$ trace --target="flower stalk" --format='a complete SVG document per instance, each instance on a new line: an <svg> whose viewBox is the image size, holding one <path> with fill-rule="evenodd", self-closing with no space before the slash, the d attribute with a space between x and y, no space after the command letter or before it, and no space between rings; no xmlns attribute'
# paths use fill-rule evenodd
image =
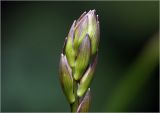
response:
<svg viewBox="0 0 160 113"><path fill-rule="evenodd" d="M95 68L97 63L98 53L98 48L100 36L100 31L99 24L98 15L95 14L95 10L90 10L88 13L84 12L79 18L77 21L75 20L72 25L69 32L64 44L63 50L61 54L60 65L59 70L60 76L60 80L63 91L67 99L70 104L71 110L71 112L78 112L76 113L83 112L88 112L89 110L91 98L91 94L90 89L89 87L92 81L94 72L95 72Z"/></svg>

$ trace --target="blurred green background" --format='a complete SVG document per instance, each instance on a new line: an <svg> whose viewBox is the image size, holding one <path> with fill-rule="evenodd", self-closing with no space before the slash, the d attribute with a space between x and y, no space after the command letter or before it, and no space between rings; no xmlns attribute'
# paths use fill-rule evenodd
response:
<svg viewBox="0 0 160 113"><path fill-rule="evenodd" d="M159 101L159 51L158 47L159 43L159 1L135 2L123 1L89 2L32 2L34 1L26 2L21 2L1 1L1 22L2 62L1 89L1 111L12 112L24 111L28 112L35 111L39 112L41 111L46 112L57 111L71 111L65 97L61 89L58 76L58 69L60 54L64 40L67 35L73 20L77 19L83 12L92 9L96 9L96 11L99 16L101 33L101 37L99 51L99 57L96 72L91 86L92 100L91 111L103 111L108 112L115 111L159 111Z"/></svg>

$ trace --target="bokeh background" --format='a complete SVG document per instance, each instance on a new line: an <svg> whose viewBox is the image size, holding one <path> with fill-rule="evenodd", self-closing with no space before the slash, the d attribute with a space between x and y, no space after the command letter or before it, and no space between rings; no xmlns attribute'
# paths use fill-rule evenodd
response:
<svg viewBox="0 0 160 113"><path fill-rule="evenodd" d="M21 111L30 112L41 111L46 112L57 111L71 111L65 97L61 89L58 76L58 68L60 55L63 43L73 21L79 17L83 12L92 9L96 9L96 11L99 16L101 33L101 37L99 51L99 57L96 72L91 86L92 100L91 111L99 112L103 111L107 112L126 111L144 111L142 112L151 111L159 111L159 56L158 52L159 38L159 1L131 1L115 1L97 2L99 1L91 2L58 2L54 1L42 2L36 2L32 1L28 2L23 1L21 2L1 1L1 23L2 61L1 90L1 111L6 112L16 112Z"/></svg>

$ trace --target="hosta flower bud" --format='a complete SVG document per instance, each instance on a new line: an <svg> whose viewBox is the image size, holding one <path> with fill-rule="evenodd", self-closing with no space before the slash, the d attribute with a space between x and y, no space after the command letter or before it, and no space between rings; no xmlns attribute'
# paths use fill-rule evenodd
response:
<svg viewBox="0 0 160 113"><path fill-rule="evenodd" d="M81 96L85 95L84 94L87 90L93 78L93 76L97 62L98 54L97 54L93 61L93 62L89 67L82 78L81 78L79 86L77 91L77 95L81 97Z"/></svg>
<svg viewBox="0 0 160 113"><path fill-rule="evenodd" d="M82 43L80 47L79 48L77 55L77 58L75 62L75 72L74 76L75 80L79 80L84 72L86 67L87 67L88 63L89 63L90 55L90 51L91 49L90 44L90 40L88 34L87 34L85 38L84 38Z"/></svg>
<svg viewBox="0 0 160 113"><path fill-rule="evenodd" d="M91 99L90 88L88 88L88 90L84 96L77 110L77 113L86 112L88 112L90 107Z"/></svg>
<svg viewBox="0 0 160 113"><path fill-rule="evenodd" d="M88 34L91 41L91 47L92 45L91 51L92 49L92 54L95 54L97 50L99 41L99 25L98 16L95 15L95 10L91 10L86 14L87 13L83 13L81 17L80 17L76 23L75 28L74 46L77 51L78 46L79 47L83 40L84 37L85 39L85 35Z"/></svg>
<svg viewBox="0 0 160 113"><path fill-rule="evenodd" d="M84 12L79 18L77 21L75 20L72 25L69 32L67 37L65 40L60 62L60 80L62 85L63 91L65 94L70 104L72 113L73 112L88 112L91 98L90 94L90 90L89 86L91 83L95 69L97 61L97 55L100 36L100 31L98 17L95 13L95 10L90 10L88 13Z"/></svg>
<svg viewBox="0 0 160 113"><path fill-rule="evenodd" d="M75 49L74 51L73 46L74 32L75 21L76 22L75 20L72 25L69 33L68 36L66 45L65 52L68 59L68 61L71 67L74 67L75 55Z"/></svg>
<svg viewBox="0 0 160 113"><path fill-rule="evenodd" d="M62 53L61 55L60 64L60 69L59 67L60 71L59 69L60 73L59 71L60 75L60 80L63 91L67 98L70 103L73 103L75 101L75 97L73 93L73 80L72 76L71 72L72 74L71 68L70 68L66 59L66 55L65 57Z"/></svg>
<svg viewBox="0 0 160 113"><path fill-rule="evenodd" d="M74 21L73 23L67 38L65 50L64 50L67 57L67 59L71 68L75 70L74 77L77 80L79 80L86 69L85 69L88 65L90 56L94 55L97 51L98 50L99 36L99 25L98 16L95 15L95 10L90 10L88 13L84 12L77 21L78 22ZM90 39L87 39L88 38Z"/></svg>
<svg viewBox="0 0 160 113"><path fill-rule="evenodd" d="M88 27L88 18L87 20L88 17L84 18L82 18L79 22L78 20L75 28L75 32L74 45L75 49L77 50L83 39L84 38L85 38L86 33L87 35Z"/></svg>

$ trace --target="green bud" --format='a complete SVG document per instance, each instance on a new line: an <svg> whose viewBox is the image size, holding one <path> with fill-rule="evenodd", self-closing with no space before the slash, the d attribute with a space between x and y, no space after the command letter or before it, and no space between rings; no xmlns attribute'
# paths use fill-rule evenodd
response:
<svg viewBox="0 0 160 113"><path fill-rule="evenodd" d="M79 97L83 96L84 94L87 90L89 86L90 85L93 78L93 75L95 71L95 69L97 62L98 54L96 54L96 55L92 64L93 65L90 65L88 69L85 73L83 77L81 78L80 83L78 87L77 94Z"/></svg>
<svg viewBox="0 0 160 113"><path fill-rule="evenodd" d="M91 39L92 53L93 54L95 54L97 51L99 40L100 36L99 35L100 30L99 32L99 27L98 14L96 17L95 12L95 10L92 10L88 12L89 25L88 26L88 33Z"/></svg>
<svg viewBox="0 0 160 113"><path fill-rule="evenodd" d="M75 72L74 75L75 80L79 80L83 74L89 63L91 50L90 40L88 35L87 34L85 38L84 38L82 43L80 47L79 48L77 55L77 59L76 57L74 72Z"/></svg>
<svg viewBox="0 0 160 113"><path fill-rule="evenodd" d="M76 51L80 45L82 41L85 37L86 34L88 34L90 38L91 42L92 55L96 53L96 52L98 48L99 42L100 35L99 37L100 31L98 18L98 14L96 17L95 10L90 10L86 15L86 12L83 13L77 21L76 24L75 28L75 32L74 45Z"/></svg>
<svg viewBox="0 0 160 113"><path fill-rule="evenodd" d="M73 84L72 71L67 61L66 56L65 57L62 53L61 56L59 69L61 70L59 70L60 76L60 80L63 91L67 98L69 102L69 103L73 103L75 101L75 97L73 93Z"/></svg>
<svg viewBox="0 0 160 113"><path fill-rule="evenodd" d="M97 22L96 25L95 31L97 32L91 32L90 35L91 39L92 37L91 41L92 51L92 55L94 55L98 50L99 43L100 37L100 31L99 26L99 22Z"/></svg>
<svg viewBox="0 0 160 113"><path fill-rule="evenodd" d="M90 89L89 87L88 90L82 100L77 110L77 113L84 112L88 112L90 107L91 100L91 96Z"/></svg>
<svg viewBox="0 0 160 113"><path fill-rule="evenodd" d="M89 108L90 102L90 91L89 86L91 83L95 69L97 60L97 55L99 43L100 35L100 31L98 17L95 13L95 10L90 10L88 13L84 12L79 18L77 21L74 21L71 27L67 37L65 40L60 62L60 79L63 91L67 98L71 106L71 110L73 111L82 112L87 112ZM78 111L77 109L78 106Z"/></svg>
<svg viewBox="0 0 160 113"><path fill-rule="evenodd" d="M82 18L77 22L75 29L75 32L74 45L76 51L80 45L82 41L85 37L87 33L88 29L88 17L86 16Z"/></svg>
<svg viewBox="0 0 160 113"><path fill-rule="evenodd" d="M73 48L73 44L74 34L74 28L76 21L74 21L72 25L69 33L68 36L66 43L66 46L65 51L67 58L68 62L72 68L73 67L74 67L75 56L75 52Z"/></svg>

